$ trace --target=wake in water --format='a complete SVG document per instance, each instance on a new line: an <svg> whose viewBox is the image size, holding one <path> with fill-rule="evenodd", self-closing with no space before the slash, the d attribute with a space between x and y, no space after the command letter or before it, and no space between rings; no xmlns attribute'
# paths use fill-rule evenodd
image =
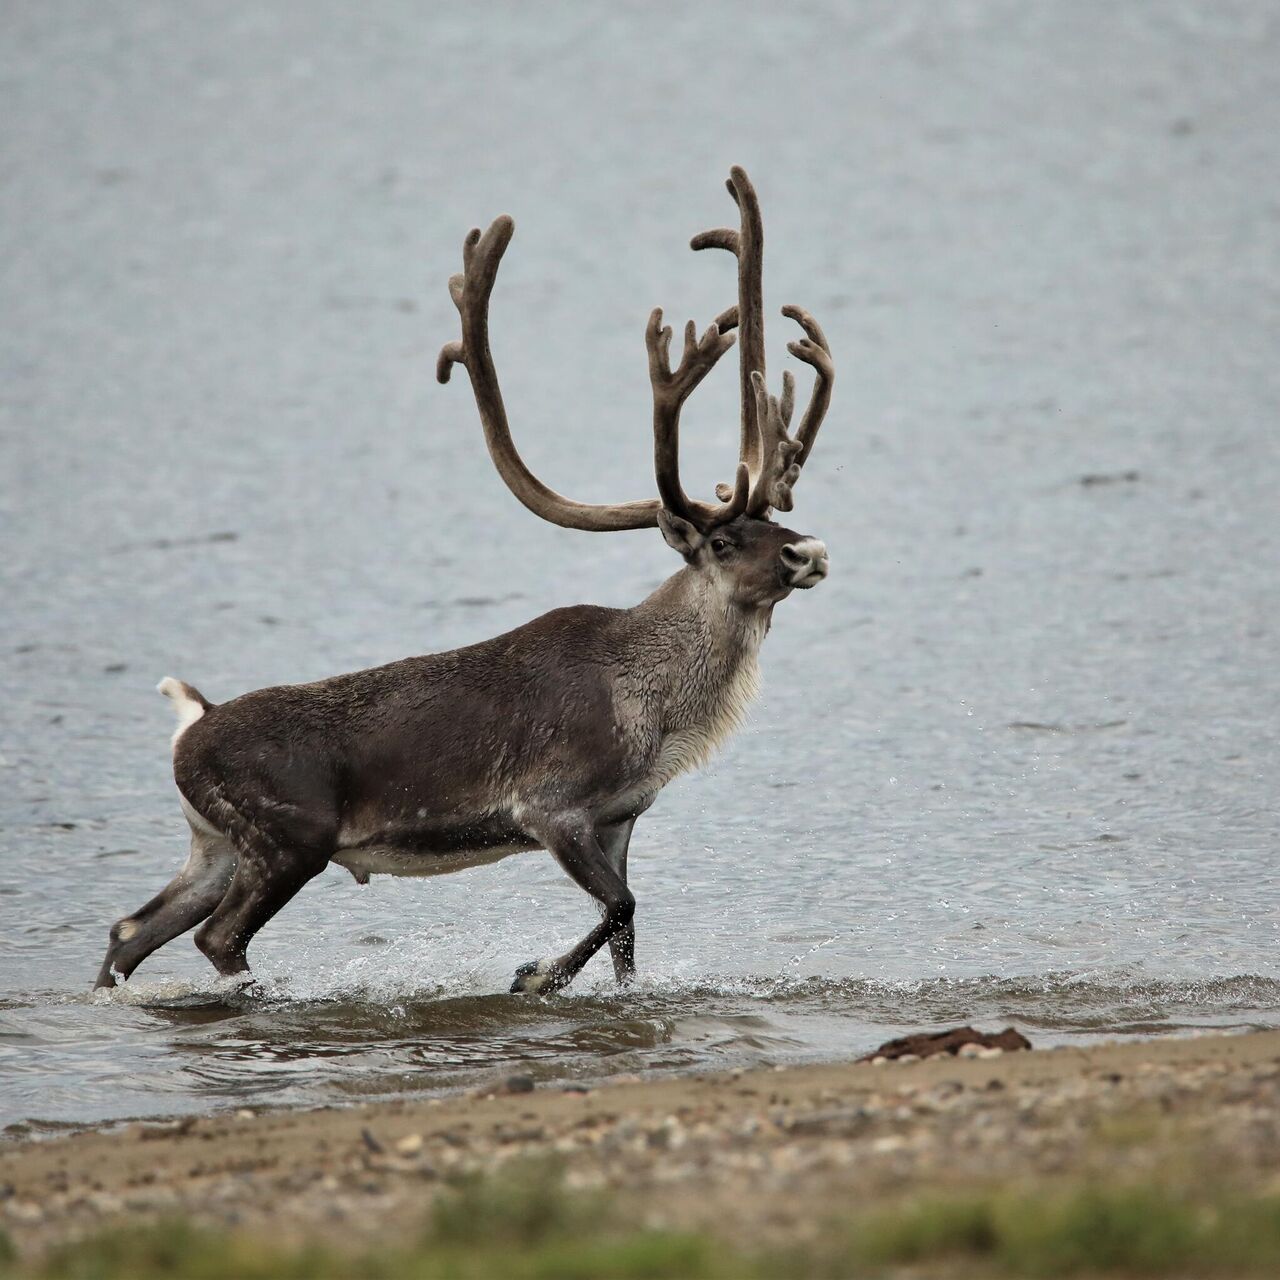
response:
<svg viewBox="0 0 1280 1280"><path fill-rule="evenodd" d="M1258 975L1172 978L1146 976L1135 966L1089 971L1066 971L1007 977L928 978L903 980L778 976L647 975L620 990L605 973L583 979L575 990L535 1000L537 1008L573 1010L588 1005L622 1008L680 1008L689 1012L735 999L792 1011L808 1009L885 1025L912 1022L924 1024L1008 1017L1063 1033L1116 1032L1170 1029L1179 1025L1204 1025L1207 1020L1259 1017L1263 1026L1280 1020L1280 979ZM301 972L265 973L250 984L234 978L132 980L118 988L79 996L58 995L55 1001L149 1008L221 1004L245 1009L332 1004L389 1008L497 998L514 1013L526 1000L501 991L505 952L497 948L478 956L472 966L444 981L422 979L430 969L428 947L408 941L371 957L343 958L325 967L307 966Z"/></svg>
<svg viewBox="0 0 1280 1280"><path fill-rule="evenodd" d="M518 1069L544 1083L596 1080L623 1072L659 1074L856 1057L893 1036L971 1022L988 1027L1015 1024L1040 1046L1098 1035L1152 1035L1191 1028L1280 1026L1280 980L1269 976L1151 977L1135 966L1006 977L927 978L912 980L667 973L647 977L620 991L606 972L568 993L547 998L510 996L500 987L508 969L509 947L499 942L475 954L445 982L423 977L444 967L430 940L410 939L362 954L293 965L279 974L266 964L251 987L233 980L137 978L110 992L39 994L9 1001L0 1016L5 1042L24 1051L6 1058L2 1120L59 1122L172 1113L251 1102L308 1105L472 1087Z"/></svg>

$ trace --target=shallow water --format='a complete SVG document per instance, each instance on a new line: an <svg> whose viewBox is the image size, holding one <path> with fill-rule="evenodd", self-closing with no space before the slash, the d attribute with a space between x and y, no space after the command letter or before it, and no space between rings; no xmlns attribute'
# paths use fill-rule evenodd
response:
<svg viewBox="0 0 1280 1280"><path fill-rule="evenodd" d="M235 15L149 5L35 8L15 17L0 55L3 521L0 785L0 1123L41 1126L256 1102L313 1103L469 1084L520 1069L548 1080L844 1056L921 1026L1016 1021L1036 1040L1280 1023L1277 845L1280 412L1280 29L1266 4L1172 5L1140 16L1100 4L932 6L922 1L730 18L718 5L540 18L522 7L424 22L416 5L240 7ZM734 160L748 165L765 202L769 304L801 300L822 319L838 358L837 398L789 522L829 542L832 579L780 608L763 656L765 692L748 727L709 770L669 787L632 842L642 982L619 996L597 960L571 994L547 1001L503 997L515 965L580 937L596 916L543 854L432 881L354 883L331 867L254 942L257 993L222 991L186 938L160 952L116 995L89 995L109 923L160 888L186 853L168 766L169 708L151 690L164 673L191 680L213 699L480 639L565 602L633 603L676 566L655 533L594 537L541 525L506 494L487 460L464 381L437 388L433 353L457 325L444 288L467 226L509 209L520 225L494 298L494 343L516 434L534 470L563 491L597 501L649 494L643 323L651 304L709 319L733 297L728 260L688 255L687 236L730 217L720 178ZM725 367L689 408L685 484L699 492L726 475L736 433L736 380ZM770 330L775 377L788 332Z"/></svg>

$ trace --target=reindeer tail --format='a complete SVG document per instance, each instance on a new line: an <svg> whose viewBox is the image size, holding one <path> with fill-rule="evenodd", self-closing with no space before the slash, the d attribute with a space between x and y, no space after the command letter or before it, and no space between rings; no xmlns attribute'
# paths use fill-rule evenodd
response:
<svg viewBox="0 0 1280 1280"><path fill-rule="evenodd" d="M183 733L213 706L200 692L191 685L172 677L164 677L157 686L157 690L172 701L178 720L178 726L172 740L175 746Z"/></svg>

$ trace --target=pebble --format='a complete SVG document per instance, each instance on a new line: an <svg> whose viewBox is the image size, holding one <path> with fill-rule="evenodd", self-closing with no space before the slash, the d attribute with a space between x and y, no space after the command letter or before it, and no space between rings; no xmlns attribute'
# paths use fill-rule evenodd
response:
<svg viewBox="0 0 1280 1280"><path fill-rule="evenodd" d="M871 1145L873 1152L877 1154L888 1154L903 1149L907 1144L905 1139L896 1135L889 1135L875 1140Z"/></svg>
<svg viewBox="0 0 1280 1280"><path fill-rule="evenodd" d="M787 1131L798 1136L812 1135L853 1136L863 1131L870 1122L870 1115L862 1106L818 1111L791 1117L784 1126Z"/></svg>
<svg viewBox="0 0 1280 1280"><path fill-rule="evenodd" d="M12 1200L6 1202L4 1210L7 1216L15 1221L26 1224L34 1224L43 1221L45 1215L41 1206L30 1200Z"/></svg>
<svg viewBox="0 0 1280 1280"><path fill-rule="evenodd" d="M421 1134L411 1133L395 1141L394 1148L399 1155L409 1157L417 1155L423 1150L424 1140Z"/></svg>

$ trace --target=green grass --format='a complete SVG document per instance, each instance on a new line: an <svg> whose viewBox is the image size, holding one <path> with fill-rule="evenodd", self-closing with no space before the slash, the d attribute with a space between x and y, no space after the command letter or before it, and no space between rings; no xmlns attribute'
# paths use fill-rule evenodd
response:
<svg viewBox="0 0 1280 1280"><path fill-rule="evenodd" d="M1280 1197L1232 1197L1214 1201L1153 1187L1092 1187L1030 1195L994 1194L917 1201L892 1212L882 1211L854 1226L849 1257L871 1267L888 1264L970 1263L973 1269L1030 1277L1109 1275L1139 1276L1186 1275L1280 1275Z"/></svg>
<svg viewBox="0 0 1280 1280"><path fill-rule="evenodd" d="M915 1200L854 1214L833 1223L818 1244L779 1251L742 1251L708 1235L639 1229L606 1198L566 1191L557 1170L532 1165L512 1174L459 1181L438 1197L421 1238L405 1246L352 1253L318 1245L289 1250L243 1233L214 1232L178 1220L113 1230L55 1250L37 1263L19 1264L0 1234L0 1276L7 1280L267 1280L489 1280L808 1280L886 1276L905 1268L912 1277L1280 1276L1280 1197L1195 1197L1160 1188L1095 1186L1021 1194L1000 1192Z"/></svg>
<svg viewBox="0 0 1280 1280"><path fill-rule="evenodd" d="M468 1245L425 1243L414 1247L353 1254L315 1247L284 1251L258 1240L193 1228L179 1221L138 1230L109 1232L58 1251L34 1270L0 1271L0 1275L29 1276L62 1280L353 1280L495 1280L601 1280L735 1280L740 1273L720 1268L715 1253L704 1239L657 1233L580 1240L556 1239L525 1247L488 1241Z"/></svg>
<svg viewBox="0 0 1280 1280"><path fill-rule="evenodd" d="M223 1280L435 1280L600 1280L736 1280L751 1273L730 1264L725 1250L708 1238L684 1233L639 1230L627 1223L602 1197L566 1191L558 1168L538 1163L499 1178L461 1178L437 1198L420 1239L407 1246L353 1253L320 1246L285 1250L252 1235L204 1229L180 1220L112 1230L50 1252L40 1263L25 1267L0 1253L0 1278L19 1280Z"/></svg>

